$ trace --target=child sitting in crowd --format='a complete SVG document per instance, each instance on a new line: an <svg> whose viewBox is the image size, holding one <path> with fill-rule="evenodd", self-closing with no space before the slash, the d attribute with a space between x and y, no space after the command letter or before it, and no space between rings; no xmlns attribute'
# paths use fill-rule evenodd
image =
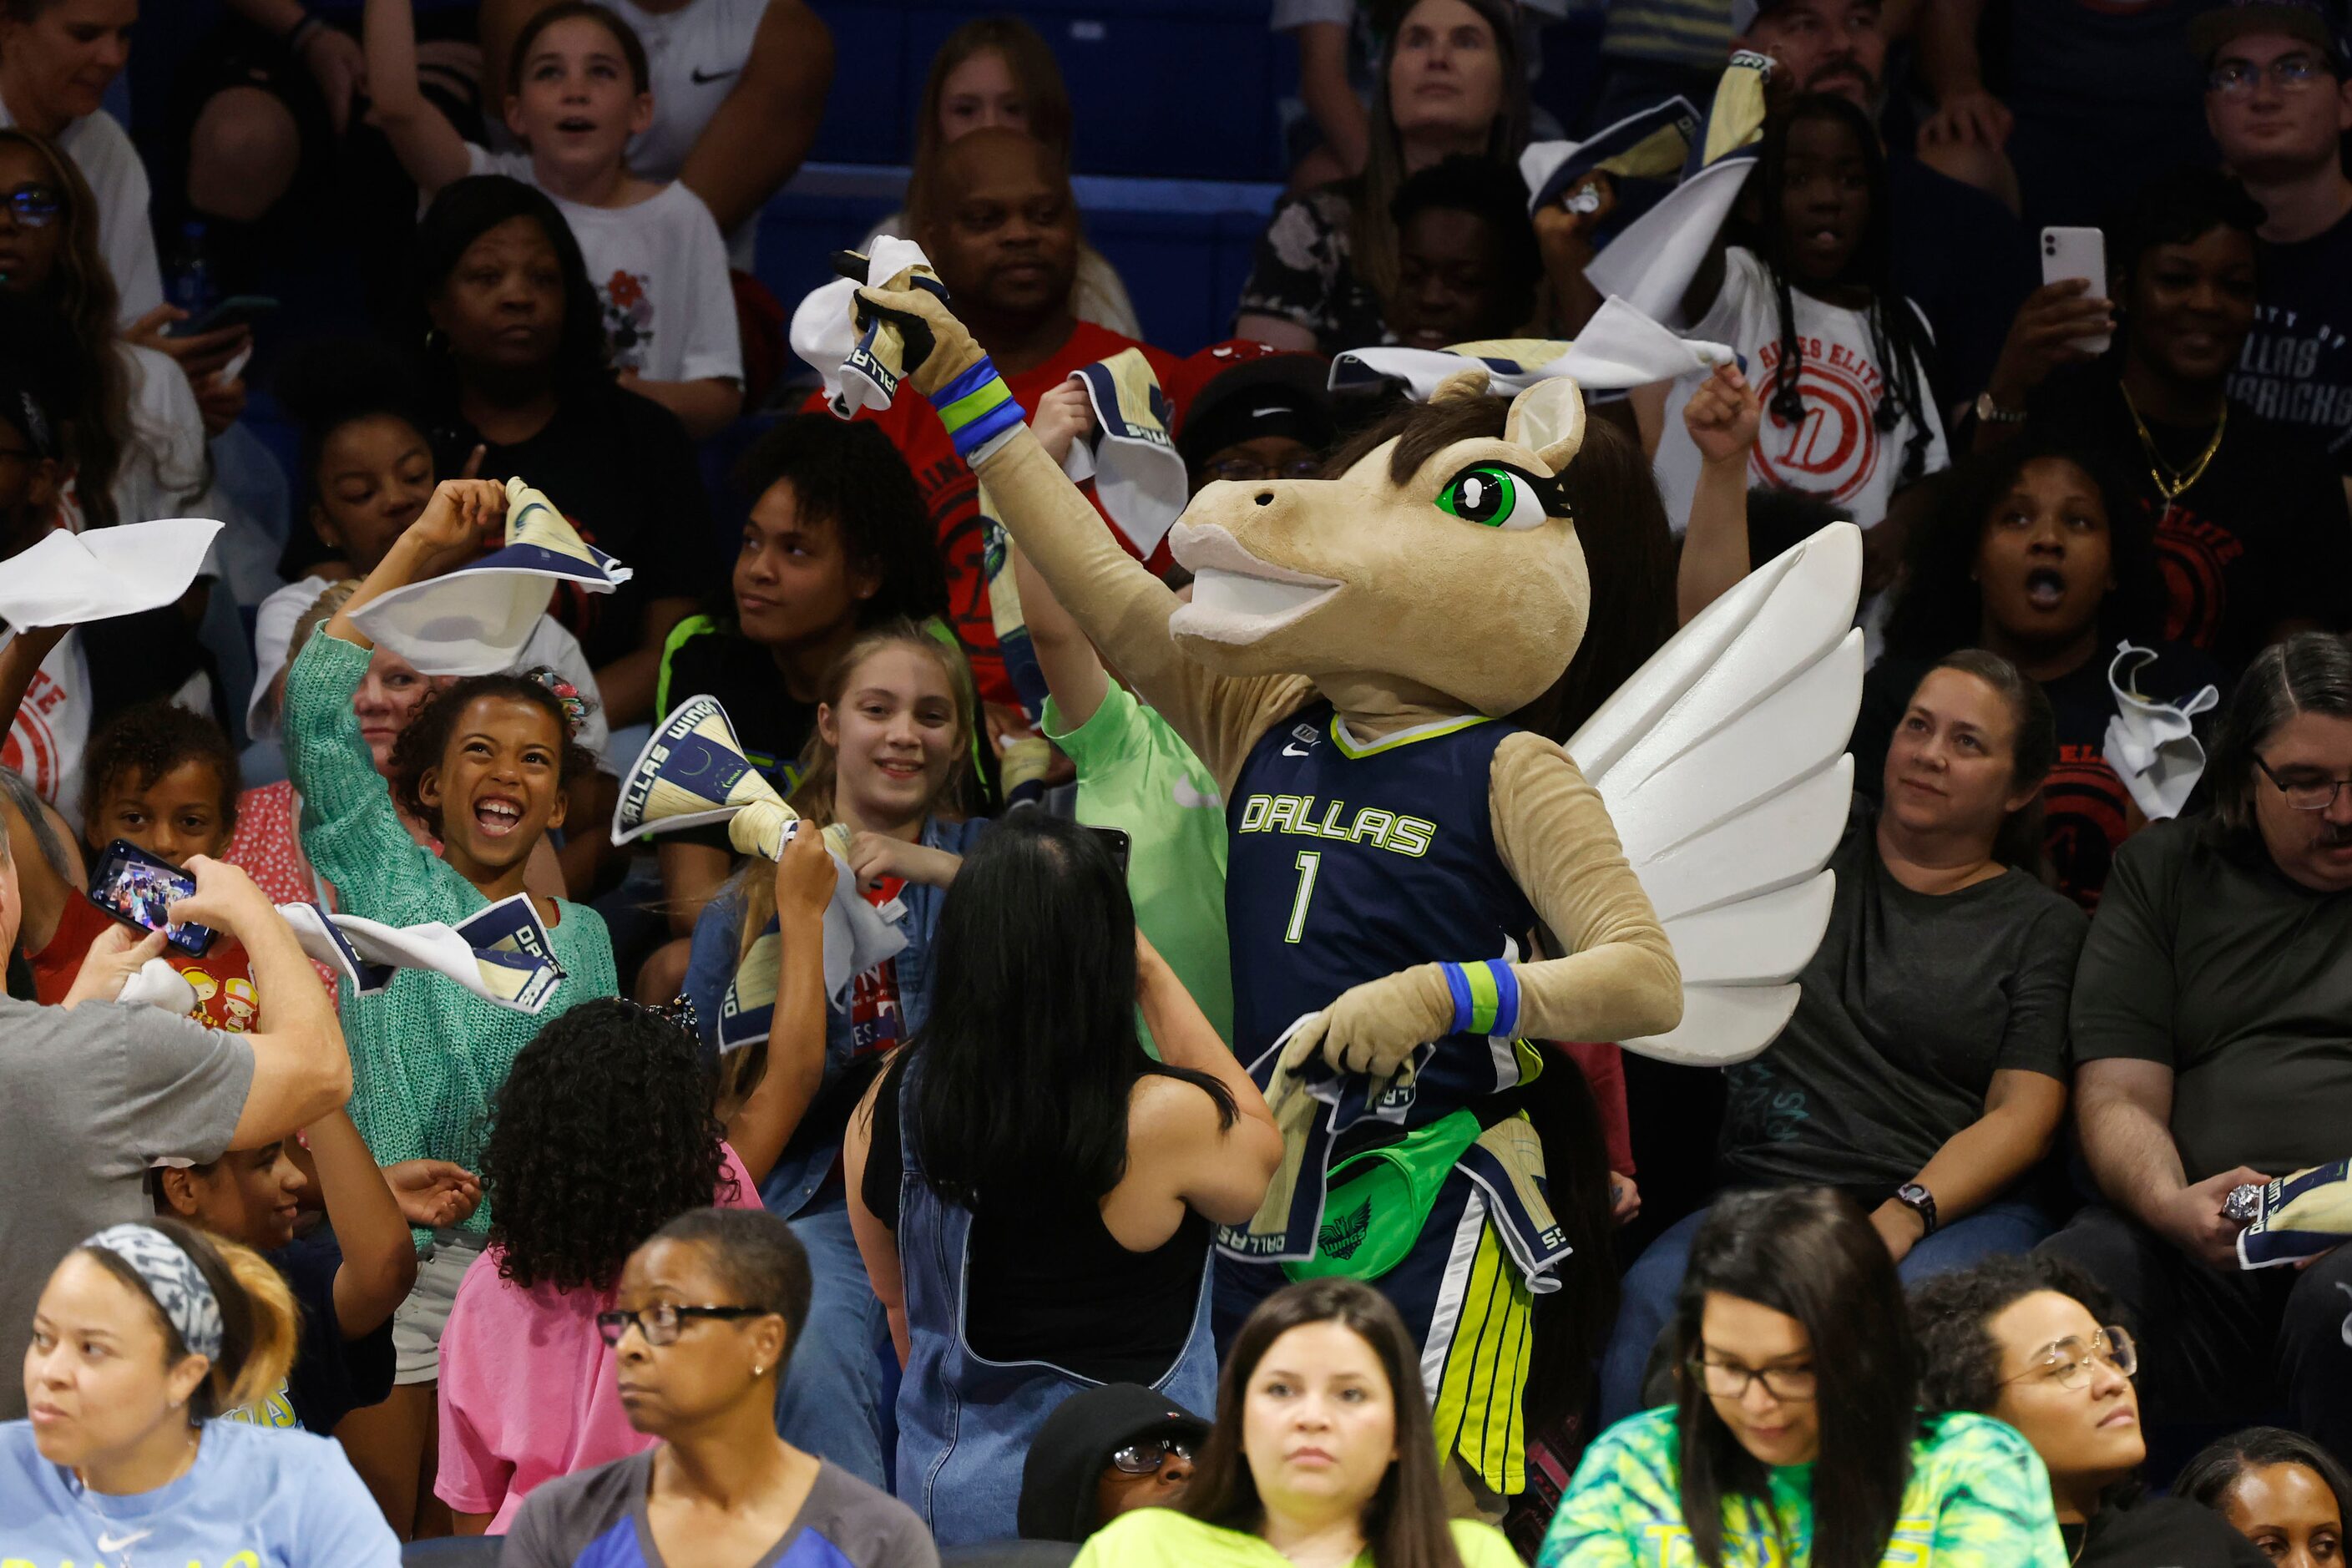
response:
<svg viewBox="0 0 2352 1568"><path fill-rule="evenodd" d="M509 52L503 122L525 150L499 154L466 142L439 109L417 89L412 0L367 0L365 37L373 112L427 203L441 188L469 174L505 174L547 192L576 235L604 308L604 328L624 383L670 409L697 438L722 429L742 408L742 358L725 241L708 207L684 184L646 181L631 173L625 158L629 141L652 124L647 51L633 27L605 6L571 0L540 9L520 27Z"/></svg>

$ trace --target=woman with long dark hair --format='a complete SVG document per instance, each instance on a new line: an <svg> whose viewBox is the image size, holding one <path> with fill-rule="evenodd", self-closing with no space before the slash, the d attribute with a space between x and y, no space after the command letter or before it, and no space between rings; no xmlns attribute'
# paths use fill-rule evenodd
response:
<svg viewBox="0 0 2352 1568"><path fill-rule="evenodd" d="M1285 349L1332 353L1383 342L1382 305L1398 288L1398 232L1390 209L1406 176L1455 153L1481 156L1514 169L1528 139L1530 108L1512 6L1504 0L1413 0L1400 10L1380 61L1370 111L1370 142L1361 174L1280 201L1261 239L1237 308L1234 334Z"/></svg>
<svg viewBox="0 0 2352 1568"><path fill-rule="evenodd" d="M1756 1563L1811 1563L1811 1568L1874 1568L1890 1557L1950 1568L2063 1568L2066 1562L2043 1472L2023 1438L2000 1423L1970 1414L1920 1415L1916 1403L1920 1363L1895 1268L1875 1226L1852 1199L1823 1188L1795 1188L1736 1194L1717 1202L1693 1240L1670 1331L1675 1402L1619 1422L1588 1449L1538 1554L1539 1568L1693 1559L1709 1568Z"/></svg>
<svg viewBox="0 0 2352 1568"><path fill-rule="evenodd" d="M1134 1510L1095 1534L1079 1556L1083 1568L1157 1568L1163 1564L1297 1564L1300 1568L1507 1568L1518 1560L1501 1532L1481 1522L1450 1520L1416 1349L1394 1307L1370 1285L1340 1277L1297 1282L1265 1298L1244 1321L1224 1359L1219 1381L1216 1419L1184 1491L1173 1507Z"/></svg>
<svg viewBox="0 0 2352 1568"><path fill-rule="evenodd" d="M1937 493L1908 540L1909 564L1886 625L1886 653L1867 675L1852 746L1860 788L1877 797L1879 767L1910 691L1937 658L1971 646L2002 656L2042 689L2055 717L2058 754L2043 789L2045 847L2057 888L2088 910L2095 909L2115 847L2147 820L2104 753L2107 726L2118 710L2107 677L2119 643L2128 641L2156 653L2155 666L2136 672L2138 689L2157 700L2180 700L2221 678L2218 666L2193 647L2164 640L2164 586L2150 517L2132 500L2126 480L2103 454L2027 438L1971 460L1934 483Z"/></svg>
<svg viewBox="0 0 2352 1568"><path fill-rule="evenodd" d="M1035 811L1003 819L967 855L939 914L930 1016L854 1116L844 1151L852 1226L907 1370L898 1395L898 1489L948 1545L1013 1535L1023 1455L1052 1407L1087 1383L1139 1382L1193 1409L1210 1403L1215 1360L1209 1332L1211 1225L1244 1223L1261 1205L1281 1143L1262 1096L1163 961L1138 936L1123 872L1096 831ZM1154 1062L1137 1037L1138 1005L1161 1056Z"/></svg>
<svg viewBox="0 0 2352 1568"><path fill-rule="evenodd" d="M2267 1560L2250 1542L2185 1497L2151 1497L2139 1479L2147 1450L2137 1390L2137 1351L2117 1302L2076 1266L2051 1255L1999 1258L1931 1281L1912 1293L1911 1316L1923 1350L1922 1405L1930 1412L1964 1411L1992 1416L2024 1436L2047 1469L2058 1522L2075 1568L2135 1568L2158 1561L2183 1568L2263 1568Z"/></svg>
<svg viewBox="0 0 2352 1568"><path fill-rule="evenodd" d="M571 230L548 196L503 175L462 178L443 188L420 223L413 252L408 342L422 352L437 472L522 477L561 508L583 537L631 568L634 577L611 595L559 590L550 611L577 637L596 676L608 722L616 730L651 719L660 658L668 633L719 578L707 502L693 447L675 415L616 385L606 358L601 308Z"/></svg>
<svg viewBox="0 0 2352 1568"><path fill-rule="evenodd" d="M1929 337L1920 313L1895 282L1885 159L1875 126L1858 107L1839 95L1811 94L1796 98L1767 121L1757 176L1685 297L1690 336L1726 342L1744 354L1765 413L1748 465L1751 484L1822 495L1867 531L1882 521L1895 492L1949 463L1944 430L1928 382ZM1635 396L1645 441L1652 447L1669 517L1679 528L1690 510L1702 459L1680 414L1701 379L1694 376Z"/></svg>
<svg viewBox="0 0 2352 1568"><path fill-rule="evenodd" d="M1882 773L1883 806L1859 795L1832 862L1836 880L1821 943L1801 974L1798 1007L1773 1044L1756 1059L1729 1068L1717 1156L1720 1176L1732 1186L1834 1185L1864 1205L1888 1254L1910 1280L2033 1247L2052 1226L2025 1184L2055 1139L2066 1102L2066 1012L2084 917L2037 877L2042 844L2039 794L2055 752L2053 721L2038 687L1997 656L1965 648L1943 658L1910 692ZM1705 1216L1694 1214L1659 1237L1630 1269L1602 1369L1602 1417L1615 1420L1642 1406L1645 1371Z"/></svg>

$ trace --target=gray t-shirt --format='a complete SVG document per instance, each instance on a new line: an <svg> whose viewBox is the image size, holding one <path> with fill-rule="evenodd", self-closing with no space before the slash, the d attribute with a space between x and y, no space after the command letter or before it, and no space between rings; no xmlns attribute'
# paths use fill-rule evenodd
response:
<svg viewBox="0 0 2352 1568"><path fill-rule="evenodd" d="M1859 800L1832 863L1837 892L1822 942L1800 978L1801 999L1789 1025L1760 1058L1730 1068L1720 1154L1733 1178L1762 1184L1824 1184L1887 1193L1916 1176L1947 1141L1981 1116L1992 1075L2001 1069L2027 1070L2063 1079L2067 1070L2065 1007L2086 921L2075 905L2027 873L2012 869L1956 892L1928 896L1905 888L1885 868L1876 849L1874 811Z"/></svg>
<svg viewBox="0 0 2352 1568"><path fill-rule="evenodd" d="M151 1215L143 1178L152 1156L170 1153L208 1163L226 1152L251 1086L255 1059L247 1040L144 1005L91 1003L68 1010L0 996L0 1106L6 1107L7 1127L0 1138L0 1342L13 1369L28 1340L35 1308L50 1271L68 1249L102 1227ZM0 1421L25 1415L22 1379L0 1376Z"/></svg>
<svg viewBox="0 0 2352 1568"><path fill-rule="evenodd" d="M499 1561L504 1568L669 1568L654 1542L646 1510L655 1449L546 1483L531 1491L508 1533ZM785 1563L845 1564L852 1568L938 1568L939 1555L930 1535L910 1507L823 1460L820 1471L793 1521L754 1568L777 1568Z"/></svg>
<svg viewBox="0 0 2352 1568"><path fill-rule="evenodd" d="M2210 841L2200 821L2154 824L2121 847L2083 953L2074 995L2072 1027L2077 1062L2126 1058L2160 1063L2176 1072L2170 1126L2189 1182L2243 1164L2277 1175L2352 1155L2352 895L2318 893L2288 880L2261 849L2229 849Z"/></svg>

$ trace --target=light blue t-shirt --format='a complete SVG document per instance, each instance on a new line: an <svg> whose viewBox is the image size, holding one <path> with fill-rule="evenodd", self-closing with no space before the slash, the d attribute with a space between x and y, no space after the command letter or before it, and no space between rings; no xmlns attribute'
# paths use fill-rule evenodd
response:
<svg viewBox="0 0 2352 1568"><path fill-rule="evenodd" d="M205 1424L197 1459L185 1475L153 1491L120 1497L92 1492L38 1454L28 1421L0 1423L0 1563L50 1568L127 1561L181 1568L398 1568L400 1543L340 1447L327 1437L222 1420Z"/></svg>

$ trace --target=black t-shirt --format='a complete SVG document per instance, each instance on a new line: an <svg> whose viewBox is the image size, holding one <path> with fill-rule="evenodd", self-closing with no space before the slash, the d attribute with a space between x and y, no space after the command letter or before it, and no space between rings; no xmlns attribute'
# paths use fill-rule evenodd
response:
<svg viewBox="0 0 2352 1568"><path fill-rule="evenodd" d="M513 446L488 446L480 471L484 478L520 477L546 494L584 539L630 568L634 576L612 595L596 595L559 587L549 611L577 637L591 666L600 669L643 646L643 616L651 601L667 598L701 599L721 581L708 500L693 445L675 416L648 399L616 387L599 385L568 398L541 432ZM432 435L438 472L457 473L481 437L455 411Z"/></svg>
<svg viewBox="0 0 2352 1568"><path fill-rule="evenodd" d="M1940 412L1969 401L1987 385L2015 310L2038 282L2031 244L2021 220L2000 200L1897 151L1888 155L1888 180L1895 282L1926 316L1935 335L1934 391Z"/></svg>
<svg viewBox="0 0 2352 1568"><path fill-rule="evenodd" d="M2046 822L2045 848L2059 889L2087 911L2095 910L2116 849L2136 826L2131 797L2104 752L2105 732L2116 709L2106 676L2113 650L2102 649L2075 670L2042 685L2053 711L2059 758L2042 789ZM1911 695L1933 662L1888 654L1868 671L1850 750L1854 759L1856 791L1882 799L1885 757ZM2138 689L2156 700L2178 702L2221 677L2210 658L2185 645L2159 644L2157 661L2138 675ZM2200 733L2209 740L2211 713L2198 721Z"/></svg>
<svg viewBox="0 0 2352 1568"><path fill-rule="evenodd" d="M2070 1025L2076 1062L2124 1058L2159 1063L2175 1071L2170 1128L2189 1183L2240 1165L2282 1173L2352 1155L2352 893L2322 894L2280 874L2261 844L2235 845L2218 838L2203 818L2157 824L2130 839L2119 851L2074 983Z"/></svg>
<svg viewBox="0 0 2352 1568"><path fill-rule="evenodd" d="M997 1363L1043 1361L1098 1382L1158 1383L1181 1354L1192 1328L1211 1238L1208 1220L1190 1209L1171 1238L1151 1252L1130 1252L1111 1235L1100 1215L1100 1197L1072 1194L1051 1203L1030 1197L999 1205L984 1203L971 1215L965 1267L964 1333L974 1353ZM901 1058L887 1072L877 1098L861 1194L870 1213L898 1229L904 1160L900 1116Z"/></svg>
<svg viewBox="0 0 2352 1568"><path fill-rule="evenodd" d="M334 1307L333 1284L343 1258L332 1235L323 1231L268 1255L286 1279L300 1309L301 1329L298 1357L288 1377L288 1391L296 1418L304 1430L329 1435L349 1411L382 1403L391 1392L396 1366L391 1318L356 1341L344 1336Z"/></svg>
<svg viewBox="0 0 2352 1568"><path fill-rule="evenodd" d="M1951 894L1927 896L1906 889L1887 872L1877 851L1874 806L1859 797L1830 866L1836 877L1835 899L1823 939L1800 977L1800 1001L1789 1024L1760 1058L1728 1068L1720 1156L1731 1178L1757 1184L1822 1184L1886 1194L1914 1177L1949 1138L1981 1116L1992 1074L2006 1068L2064 1078L2066 996L2086 921L2069 901L2025 873L2011 870Z"/></svg>
<svg viewBox="0 0 2352 1568"><path fill-rule="evenodd" d="M2182 1499L2150 1495L2127 1506L2104 1508L2085 1526L2062 1525L2060 1532L2075 1568L2267 1568L2271 1559L2216 1512Z"/></svg>
<svg viewBox="0 0 2352 1568"><path fill-rule="evenodd" d="M2231 398L2301 434L2338 473L2352 476L2352 215L2320 235L2296 244L2260 244L2261 305L2228 387Z"/></svg>
<svg viewBox="0 0 2352 1568"><path fill-rule="evenodd" d="M798 783L797 760L815 723L816 705L793 699L770 650L744 637L730 621L696 615L674 628L664 653L657 706L663 718L689 698L700 695L715 696L725 710L749 761L786 796Z"/></svg>
<svg viewBox="0 0 2352 1568"><path fill-rule="evenodd" d="M2221 445L2200 479L2167 508L2113 370L2102 364L2053 378L2029 404L2031 431L2102 455L2132 481L2132 491L2157 525L2157 544L2168 596L2165 635L2210 655L2231 682L2282 622L2306 621L2338 631L2352 624L2352 527L2341 482L2306 438L2232 402ZM2178 427L2147 421L2159 453L2177 473L2190 470L2212 437L2212 427Z"/></svg>

